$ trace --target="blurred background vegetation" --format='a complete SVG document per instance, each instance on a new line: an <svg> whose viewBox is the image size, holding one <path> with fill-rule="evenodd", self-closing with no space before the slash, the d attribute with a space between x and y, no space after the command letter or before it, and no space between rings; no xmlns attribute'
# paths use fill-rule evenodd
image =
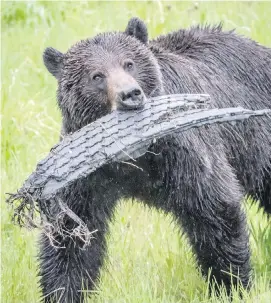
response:
<svg viewBox="0 0 271 303"><path fill-rule="evenodd" d="M222 21L226 30L236 28L237 32L253 39L266 46L271 46L271 2L202 2L188 1L184 2L138 1L101 2L57 1L3 1L1 11L1 146L1 270L2 302L9 303L17 302L36 303L40 295L36 274L38 269L36 261L38 233L35 231L21 230L10 222L11 212L4 202L6 192L14 192L35 167L36 163L47 154L51 146L58 141L60 126L60 113L56 104L56 81L43 66L42 53L46 46L52 46L64 52L74 43L103 31L124 30L130 17L137 16L145 20L152 38L176 29L198 24L216 24ZM109 256L101 274L101 281L91 302L163 302L167 303L188 302L228 302L226 296L207 298L208 283L204 281L195 266L195 259L185 238L171 222L171 218L128 201L121 201L108 237ZM271 228L266 216L248 201L246 205L251 233L252 258L255 278L255 283L250 293L244 293L244 302L255 302L266 303L271 301ZM240 302L235 292L233 302Z"/></svg>

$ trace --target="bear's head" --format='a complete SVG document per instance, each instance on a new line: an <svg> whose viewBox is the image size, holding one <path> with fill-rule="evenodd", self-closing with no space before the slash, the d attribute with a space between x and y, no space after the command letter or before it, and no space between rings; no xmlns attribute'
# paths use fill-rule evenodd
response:
<svg viewBox="0 0 271 303"><path fill-rule="evenodd" d="M124 32L111 32L99 34L92 38L81 41L74 45L64 54L52 48L47 48L43 55L44 63L48 70L58 80L58 103L62 112L63 120L63 132L66 133L74 131L110 112L116 109L134 109L142 107L146 97L156 96L162 94L162 78L159 66L153 54L148 47L148 34L146 26L139 18L132 18L129 22Z"/></svg>

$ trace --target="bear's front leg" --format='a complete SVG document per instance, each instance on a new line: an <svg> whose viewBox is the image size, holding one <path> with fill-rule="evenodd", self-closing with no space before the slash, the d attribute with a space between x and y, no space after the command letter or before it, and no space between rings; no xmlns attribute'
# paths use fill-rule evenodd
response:
<svg viewBox="0 0 271 303"><path fill-rule="evenodd" d="M110 190L110 185L105 189L100 182L106 183L105 178L101 178L95 185L93 181L88 178L82 181L77 181L60 195L63 200L87 225L90 232L94 231L90 244L83 249L84 242L77 237L58 234L54 234L55 240L53 246L47 235L43 234L41 238L40 263L40 280L44 302L52 303L56 302L61 303L75 303L84 302L88 292L94 288L102 265L106 249L105 235L108 227L108 222L112 215L117 198L114 189ZM74 222L69 218L64 226L69 229L74 226ZM107 193L109 189L110 195Z"/></svg>
<svg viewBox="0 0 271 303"><path fill-rule="evenodd" d="M92 240L90 245L82 251L82 243L77 243L80 241L70 238L63 239L59 234L56 238L56 245L63 248L54 248L46 236L42 236L41 243L40 261L41 289L42 287L43 302L48 303L57 303L55 302L65 303L74 302L72 303L86 302L82 299L88 296L87 292L93 290L99 274L99 270L102 264L105 248L104 237L103 233L98 232Z"/></svg>
<svg viewBox="0 0 271 303"><path fill-rule="evenodd" d="M182 225L194 249L199 264L204 275L208 275L208 270L212 269L211 274L220 286L223 282L230 293L231 283L236 286L239 280L245 288L248 284L250 272L250 257L249 240L245 215L242 209L242 203L243 195L242 190L226 158L223 146L215 135L214 130L209 132L191 131L159 141L152 149L155 154L149 156L150 174L154 180L161 180L158 194L153 194L154 202L157 201L158 206L166 211L173 213L179 224ZM159 199L154 198L159 194Z"/></svg>
<svg viewBox="0 0 271 303"><path fill-rule="evenodd" d="M224 284L229 295L232 287L242 283L243 287L248 287L250 272L250 257L249 240L247 231L246 218L244 213L240 206L238 197L233 197L238 193L225 190L224 194L220 191L226 186L230 187L229 183L221 182L220 187L206 190L203 186L201 190L202 198L198 196L184 204L183 210L178 216L183 227L193 247L203 275L206 277L210 268L212 281L217 283L215 286Z"/></svg>
<svg viewBox="0 0 271 303"><path fill-rule="evenodd" d="M244 288L248 286L250 271L250 255L249 240L245 213L242 209L242 205L243 195L242 190L226 158L222 148L216 146L204 144L192 147L188 151L183 151L184 156L180 170L182 170L179 187L181 190L178 197L176 196L174 211L189 238L196 254L197 260L205 277L211 268L211 273L212 281L216 281L219 285L224 284L228 293L230 293L232 285L237 286L240 281Z"/></svg>

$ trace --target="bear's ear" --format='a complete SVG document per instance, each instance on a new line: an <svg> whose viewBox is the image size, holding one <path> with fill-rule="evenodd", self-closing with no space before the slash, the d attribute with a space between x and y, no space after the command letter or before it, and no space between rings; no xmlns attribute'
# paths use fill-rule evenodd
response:
<svg viewBox="0 0 271 303"><path fill-rule="evenodd" d="M45 65L48 70L53 76L57 78L59 77L63 62L64 54L55 49L51 47L47 47L49 48L46 48L43 54L43 60Z"/></svg>
<svg viewBox="0 0 271 303"><path fill-rule="evenodd" d="M133 36L142 42L142 43L147 44L148 40L148 31L146 26L144 22L138 18L135 17L130 19L126 28L125 33L128 35Z"/></svg>

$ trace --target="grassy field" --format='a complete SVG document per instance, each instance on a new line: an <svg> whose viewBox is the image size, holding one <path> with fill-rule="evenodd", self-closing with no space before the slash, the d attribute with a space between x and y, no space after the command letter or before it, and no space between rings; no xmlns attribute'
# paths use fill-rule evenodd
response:
<svg viewBox="0 0 271 303"><path fill-rule="evenodd" d="M2 81L1 126L1 241L1 294L3 303L36 303L40 295L36 276L37 264L35 260L37 232L18 228L10 222L10 211L4 202L6 192L14 192L35 167L37 161L47 154L51 146L57 142L60 128L60 113L56 105L56 82L42 64L42 53L45 47L52 46L64 52L76 41L103 31L124 29L130 16L138 16L146 20L151 38L181 27L186 27L198 23L218 23L222 20L226 29L236 28L239 33L250 37L267 46L271 46L271 3L265 2L203 2L99 2L71 2L39 1L41 2L2 2L2 45L1 68ZM180 302L227 302L226 296L207 298L207 285L196 268L194 256L186 239L171 223L171 218L128 201L120 201L115 220L111 225L111 232L108 238L109 256L103 269L95 297L90 302L148 303L153 302L175 303ZM248 202L246 205L251 233L252 258L255 278L253 287L250 293L244 293L244 302L259 303L271 302L271 226L266 217ZM240 302L235 292L233 302Z"/></svg>

